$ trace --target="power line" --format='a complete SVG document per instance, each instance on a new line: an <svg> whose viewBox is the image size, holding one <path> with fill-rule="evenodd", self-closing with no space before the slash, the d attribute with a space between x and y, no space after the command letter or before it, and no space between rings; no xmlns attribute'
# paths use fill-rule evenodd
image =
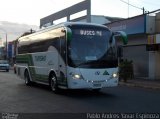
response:
<svg viewBox="0 0 160 119"><path fill-rule="evenodd" d="M139 9L143 10L143 8L138 7L125 1L123 0L119 0L122 2L126 4L136 8Z"/></svg>
<svg viewBox="0 0 160 119"><path fill-rule="evenodd" d="M129 0L128 1L128 2L127 2L123 0L119 0L122 2L128 5L128 18L129 16L129 6L131 6L138 9L143 10L143 14L145 14L147 11L143 8L145 7L141 8L129 3L129 1Z"/></svg>

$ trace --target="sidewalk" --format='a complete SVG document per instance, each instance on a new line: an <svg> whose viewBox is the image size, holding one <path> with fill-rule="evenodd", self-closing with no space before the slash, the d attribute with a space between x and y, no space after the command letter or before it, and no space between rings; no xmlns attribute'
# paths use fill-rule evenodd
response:
<svg viewBox="0 0 160 119"><path fill-rule="evenodd" d="M128 86L138 87L152 89L156 89L160 90L160 80L156 80L142 79L130 79L132 80L127 80L127 82L122 81L124 80L120 81L119 80L119 85Z"/></svg>

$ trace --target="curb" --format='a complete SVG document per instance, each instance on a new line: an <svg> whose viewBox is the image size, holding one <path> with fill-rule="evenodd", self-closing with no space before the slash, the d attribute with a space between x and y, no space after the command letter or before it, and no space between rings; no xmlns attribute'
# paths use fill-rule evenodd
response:
<svg viewBox="0 0 160 119"><path fill-rule="evenodd" d="M119 82L119 85L126 86L135 87L139 87L143 88L150 89L160 90L160 87L158 86L156 86L152 85L148 86L141 84L132 83L131 85L131 83L127 83Z"/></svg>

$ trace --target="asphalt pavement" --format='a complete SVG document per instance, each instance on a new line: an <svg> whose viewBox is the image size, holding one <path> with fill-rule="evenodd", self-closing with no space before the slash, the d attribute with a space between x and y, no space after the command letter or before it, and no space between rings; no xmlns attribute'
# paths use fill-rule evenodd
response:
<svg viewBox="0 0 160 119"><path fill-rule="evenodd" d="M90 90L62 90L59 94L55 94L51 91L50 91L48 86L38 84L34 84L31 86L27 86L24 84L24 80L21 79L14 74L13 70L12 70L8 72L4 71L0 72L0 88L1 92L0 99L0 114L1 112L0 118L8 118L7 112L11 112L15 116L21 119L21 114L26 113L35 113L36 116L38 115L36 113L43 113L41 114L50 113L89 113L87 114L94 113L100 113L104 112L115 113L153 113L158 113L160 109L160 90L145 89L141 88L133 87L129 87L130 84L139 79L129 80L125 83L121 80L120 85L124 84L129 84L126 86L120 86L112 88L106 88L102 89L99 93L94 92ZM31 119L28 114L25 119ZM48 117L43 117L45 119ZM75 118L77 117L72 117Z"/></svg>

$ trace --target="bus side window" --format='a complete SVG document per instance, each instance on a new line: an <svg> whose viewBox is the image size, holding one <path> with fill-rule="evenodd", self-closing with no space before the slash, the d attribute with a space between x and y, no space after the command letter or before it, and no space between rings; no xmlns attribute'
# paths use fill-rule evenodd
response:
<svg viewBox="0 0 160 119"><path fill-rule="evenodd" d="M65 62L66 60L66 42L65 37L60 37L60 51L61 55L64 60Z"/></svg>

